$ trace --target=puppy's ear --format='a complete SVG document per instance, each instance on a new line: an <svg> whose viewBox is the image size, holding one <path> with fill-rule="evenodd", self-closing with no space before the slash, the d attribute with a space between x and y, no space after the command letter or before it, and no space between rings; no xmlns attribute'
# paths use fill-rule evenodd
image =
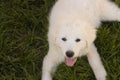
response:
<svg viewBox="0 0 120 80"><path fill-rule="evenodd" d="M94 29L88 29L86 33L85 32L85 36L87 43L88 48L90 45L91 47L92 42L93 44L96 38L96 31L98 30Z"/></svg>
<svg viewBox="0 0 120 80"><path fill-rule="evenodd" d="M56 44L57 44L58 32L53 30L49 30L48 35L48 40L49 44L55 45Z"/></svg>

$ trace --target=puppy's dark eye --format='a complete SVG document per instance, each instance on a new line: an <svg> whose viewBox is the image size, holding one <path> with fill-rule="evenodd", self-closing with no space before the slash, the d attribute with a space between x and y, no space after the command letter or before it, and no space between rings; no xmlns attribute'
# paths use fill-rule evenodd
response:
<svg viewBox="0 0 120 80"><path fill-rule="evenodd" d="M79 42L80 42L80 39L79 38L74 41Z"/></svg>
<svg viewBox="0 0 120 80"><path fill-rule="evenodd" d="M62 38L63 41L67 41L67 39L66 38Z"/></svg>

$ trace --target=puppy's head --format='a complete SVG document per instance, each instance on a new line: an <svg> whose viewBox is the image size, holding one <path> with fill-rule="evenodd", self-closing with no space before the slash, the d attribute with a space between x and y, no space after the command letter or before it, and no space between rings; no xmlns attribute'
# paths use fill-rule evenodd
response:
<svg viewBox="0 0 120 80"><path fill-rule="evenodd" d="M76 61L78 56L81 56L86 54L85 51L93 42L94 41L96 36L95 37L96 30L91 28L89 27L91 26L85 25L87 24L81 25L77 23L77 24L68 25L62 26L59 30L57 35L56 36L56 42L55 42L58 47L59 47L62 52L63 56L64 54L66 64L69 66L73 66Z"/></svg>

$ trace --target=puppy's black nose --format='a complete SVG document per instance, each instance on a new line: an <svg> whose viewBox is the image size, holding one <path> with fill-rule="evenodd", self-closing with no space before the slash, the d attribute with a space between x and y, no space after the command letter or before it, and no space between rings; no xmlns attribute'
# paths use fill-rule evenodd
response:
<svg viewBox="0 0 120 80"><path fill-rule="evenodd" d="M67 51L66 54L66 56L70 58L73 57L74 53L73 51Z"/></svg>

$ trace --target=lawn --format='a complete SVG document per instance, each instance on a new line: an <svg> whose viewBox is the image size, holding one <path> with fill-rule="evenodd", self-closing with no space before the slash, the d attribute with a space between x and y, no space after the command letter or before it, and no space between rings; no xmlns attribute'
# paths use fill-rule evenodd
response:
<svg viewBox="0 0 120 80"><path fill-rule="evenodd" d="M40 80L41 76L41 72L42 62L44 57L47 53L48 49L47 35L48 27L48 17L50 10L53 5L55 1L56 0L0 0L0 80ZM120 80L120 23L118 22L103 22L103 23L99 29L97 34L98 36L95 42L104 65L108 73L107 80ZM95 77L89 64L86 57L80 57L74 67L70 68L65 65L64 63L59 66L55 75L54 76L54 80L95 80ZM116 4L120 5L120 0L115 0L113 1L117 3Z"/></svg>

